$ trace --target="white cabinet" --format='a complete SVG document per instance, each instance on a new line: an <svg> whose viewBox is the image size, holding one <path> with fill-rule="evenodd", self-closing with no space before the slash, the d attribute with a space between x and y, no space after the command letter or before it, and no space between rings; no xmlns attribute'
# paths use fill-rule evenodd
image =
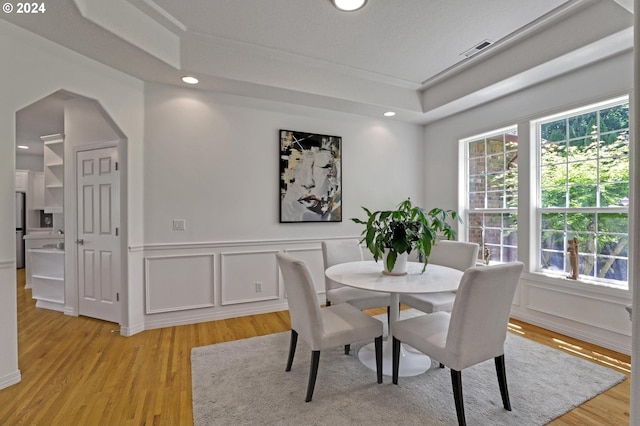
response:
<svg viewBox="0 0 640 426"><path fill-rule="evenodd" d="M45 212L50 213L63 213L63 207L64 168L64 136L59 134L40 137L44 143L44 204Z"/></svg>
<svg viewBox="0 0 640 426"><path fill-rule="evenodd" d="M27 234L24 238L25 242L25 257L26 279L25 288L32 288L32 274L33 270L32 263L32 254L31 256L32 249L39 249L47 246L51 247L56 245L56 244L64 241L64 239L51 233L42 233L35 232Z"/></svg>
<svg viewBox="0 0 640 426"><path fill-rule="evenodd" d="M16 177L15 182L16 192L28 192L28 174L29 172L25 170L17 170L16 173Z"/></svg>
<svg viewBox="0 0 640 426"><path fill-rule="evenodd" d="M31 263L31 270L29 273L31 277L32 289L32 296L36 301L36 307L44 308L64 312L64 258L65 254L63 250L52 248L30 249Z"/></svg>

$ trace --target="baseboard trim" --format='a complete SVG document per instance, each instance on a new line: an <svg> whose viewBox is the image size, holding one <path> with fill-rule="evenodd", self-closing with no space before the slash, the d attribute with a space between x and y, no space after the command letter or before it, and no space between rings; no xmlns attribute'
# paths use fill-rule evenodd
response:
<svg viewBox="0 0 640 426"><path fill-rule="evenodd" d="M226 309L208 313L193 315L181 315L168 319L151 319L147 318L145 322L144 329L146 330L199 323L226 319L245 316L262 314L281 311L288 310L288 304L286 300L280 303L274 304L264 307L244 307L233 309Z"/></svg>
<svg viewBox="0 0 640 426"><path fill-rule="evenodd" d="M63 304L59 302L54 302L43 299L38 299L36 302L36 307L46 309L53 310L65 313L65 308Z"/></svg>
<svg viewBox="0 0 640 426"><path fill-rule="evenodd" d="M590 343L628 355L631 355L631 338L627 336L629 340L628 345L611 339L606 339L588 332L588 331L565 325L541 317L520 312L512 312L512 318L537 326Z"/></svg>
<svg viewBox="0 0 640 426"><path fill-rule="evenodd" d="M14 371L14 372L2 377L0 377L0 389L3 389L16 384L20 382L21 380L21 374L20 370L19 370Z"/></svg>
<svg viewBox="0 0 640 426"><path fill-rule="evenodd" d="M122 336L129 337L144 331L146 329L144 324L135 324L137 325L127 327L121 326L120 329L120 335Z"/></svg>

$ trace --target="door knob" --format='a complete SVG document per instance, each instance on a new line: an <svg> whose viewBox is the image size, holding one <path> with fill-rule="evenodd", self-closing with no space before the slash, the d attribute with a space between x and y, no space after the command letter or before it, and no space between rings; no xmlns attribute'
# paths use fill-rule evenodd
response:
<svg viewBox="0 0 640 426"><path fill-rule="evenodd" d="M82 245L84 244L84 240L83 239L79 239L74 242L77 244Z"/></svg>

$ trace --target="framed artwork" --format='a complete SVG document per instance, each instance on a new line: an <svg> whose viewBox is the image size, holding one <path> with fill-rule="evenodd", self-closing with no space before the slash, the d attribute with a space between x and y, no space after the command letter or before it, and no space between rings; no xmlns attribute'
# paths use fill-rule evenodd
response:
<svg viewBox="0 0 640 426"><path fill-rule="evenodd" d="M325 135L286 130L280 130L280 223L310 222L342 222L341 146L342 138L338 136Z"/></svg>

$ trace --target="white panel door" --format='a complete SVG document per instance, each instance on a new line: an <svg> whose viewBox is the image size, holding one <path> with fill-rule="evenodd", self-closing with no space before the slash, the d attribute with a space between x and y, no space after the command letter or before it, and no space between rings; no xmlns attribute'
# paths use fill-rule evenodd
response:
<svg viewBox="0 0 640 426"><path fill-rule="evenodd" d="M112 322L120 323L120 305L119 301L120 283L120 259L119 230L120 207L119 180L117 168L117 147L111 147L77 152L77 228L79 308L79 314Z"/></svg>

